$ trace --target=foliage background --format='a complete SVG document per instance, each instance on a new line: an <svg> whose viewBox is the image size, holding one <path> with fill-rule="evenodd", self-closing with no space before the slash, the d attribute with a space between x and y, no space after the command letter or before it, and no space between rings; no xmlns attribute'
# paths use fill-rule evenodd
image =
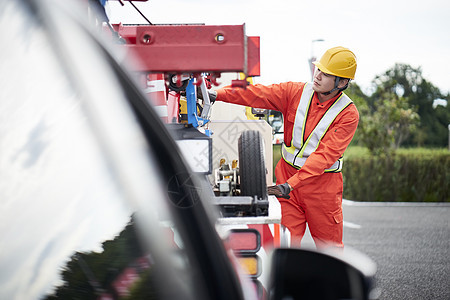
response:
<svg viewBox="0 0 450 300"><path fill-rule="evenodd" d="M344 180L344 198L358 201L423 202L450 202L448 184L450 180L450 155L447 149L427 149L423 148L407 149L400 149L392 156L372 156L367 149L360 147L352 147L346 152L343 172Z"/></svg>

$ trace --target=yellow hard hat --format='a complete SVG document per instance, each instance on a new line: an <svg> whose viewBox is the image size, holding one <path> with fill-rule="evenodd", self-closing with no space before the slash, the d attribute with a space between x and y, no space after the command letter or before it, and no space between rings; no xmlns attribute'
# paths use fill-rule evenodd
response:
<svg viewBox="0 0 450 300"><path fill-rule="evenodd" d="M357 66L356 57L354 53L348 49L343 47L338 46L327 50L323 55L319 61L313 62L319 69L325 73L344 78L354 79Z"/></svg>

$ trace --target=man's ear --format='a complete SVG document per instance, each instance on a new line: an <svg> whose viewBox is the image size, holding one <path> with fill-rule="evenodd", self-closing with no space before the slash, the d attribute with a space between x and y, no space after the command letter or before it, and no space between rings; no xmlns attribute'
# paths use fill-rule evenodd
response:
<svg viewBox="0 0 450 300"><path fill-rule="evenodd" d="M349 79L345 78L341 78L339 82L338 87L340 89L344 88L349 82Z"/></svg>

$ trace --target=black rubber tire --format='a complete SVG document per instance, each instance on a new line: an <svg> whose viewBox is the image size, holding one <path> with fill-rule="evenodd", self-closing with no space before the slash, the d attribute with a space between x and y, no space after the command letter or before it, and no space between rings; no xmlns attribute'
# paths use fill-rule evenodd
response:
<svg viewBox="0 0 450 300"><path fill-rule="evenodd" d="M266 169L264 155L264 147L262 135L259 131L249 130L242 133L238 141L239 161L240 188L242 196L257 196L258 199L267 199Z"/></svg>

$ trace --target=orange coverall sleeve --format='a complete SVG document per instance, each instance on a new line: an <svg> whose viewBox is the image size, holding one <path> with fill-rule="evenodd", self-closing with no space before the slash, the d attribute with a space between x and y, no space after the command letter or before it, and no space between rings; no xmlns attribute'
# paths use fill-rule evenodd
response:
<svg viewBox="0 0 450 300"><path fill-rule="evenodd" d="M216 100L230 103L243 105L251 107L275 110L279 111L284 115L286 115L287 111L290 107L293 100L299 98L303 89L304 83L294 82L286 82L284 83L268 85L267 86L258 84L254 85L249 85L245 90L240 88L233 88L229 86L217 90L217 95Z"/></svg>
<svg viewBox="0 0 450 300"><path fill-rule="evenodd" d="M324 173L324 170L328 168L342 156L350 143L358 126L359 118L359 114L354 104L351 104L336 118L324 136L315 152L310 155L301 169L299 170L290 178L287 181L291 187L296 188L309 184L316 178Z"/></svg>

